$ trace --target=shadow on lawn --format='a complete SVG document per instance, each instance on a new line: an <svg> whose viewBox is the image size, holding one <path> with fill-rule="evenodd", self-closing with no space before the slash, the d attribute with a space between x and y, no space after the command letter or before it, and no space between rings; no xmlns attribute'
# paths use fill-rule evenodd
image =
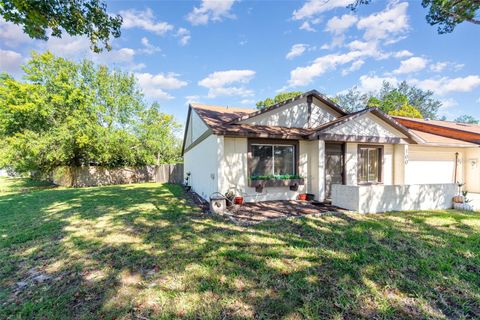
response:
<svg viewBox="0 0 480 320"><path fill-rule="evenodd" d="M445 212L380 215L342 215L279 221L248 228L238 227L220 219L203 216L183 200L181 188L175 185L146 185L40 191L21 195L0 196L0 259L0 302L0 313L8 316L58 318L69 315L73 318L130 318L151 317L174 318L400 318L480 318L479 225L470 225L480 216L450 212L451 219L444 220ZM49 278L40 284L25 279L33 268ZM19 290L19 281L27 282L27 286Z"/></svg>

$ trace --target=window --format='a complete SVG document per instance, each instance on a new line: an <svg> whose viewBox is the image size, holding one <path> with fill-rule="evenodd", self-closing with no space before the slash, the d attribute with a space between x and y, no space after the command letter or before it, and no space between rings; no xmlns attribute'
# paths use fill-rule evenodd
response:
<svg viewBox="0 0 480 320"><path fill-rule="evenodd" d="M288 175L295 175L296 168L295 157L295 145L265 144L251 144L251 152L252 156L251 167L251 175L254 176Z"/></svg>
<svg viewBox="0 0 480 320"><path fill-rule="evenodd" d="M358 151L358 183L380 183L381 181L383 149L382 147L374 146L359 146Z"/></svg>

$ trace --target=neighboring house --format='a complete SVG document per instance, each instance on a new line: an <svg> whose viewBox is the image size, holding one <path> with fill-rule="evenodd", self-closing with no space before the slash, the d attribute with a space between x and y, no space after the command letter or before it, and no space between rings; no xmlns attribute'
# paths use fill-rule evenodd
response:
<svg viewBox="0 0 480 320"><path fill-rule="evenodd" d="M472 192L480 192L480 167L478 163L480 156L480 126L456 124L451 122L422 120L399 117L392 118L374 107L348 114L339 106L318 92L314 90L260 111L256 110L195 104L189 106L183 149L185 172L190 174L189 183L194 191L207 200L213 192L225 193L230 190L250 201L296 199L300 193L310 193L319 201L331 200L334 205L362 212L446 208L451 206L453 197L458 191L457 182L465 184L464 188Z"/></svg>

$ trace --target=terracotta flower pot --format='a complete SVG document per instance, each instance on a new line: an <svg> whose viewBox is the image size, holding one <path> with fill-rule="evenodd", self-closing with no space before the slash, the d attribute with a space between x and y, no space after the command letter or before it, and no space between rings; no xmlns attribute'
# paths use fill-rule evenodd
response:
<svg viewBox="0 0 480 320"><path fill-rule="evenodd" d="M237 196L239 197L235 197L234 199L234 203L238 205L242 205L244 201L243 197Z"/></svg>

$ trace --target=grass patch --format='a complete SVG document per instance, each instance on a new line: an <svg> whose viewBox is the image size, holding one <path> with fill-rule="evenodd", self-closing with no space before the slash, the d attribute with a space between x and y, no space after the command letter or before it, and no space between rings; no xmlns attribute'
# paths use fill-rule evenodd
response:
<svg viewBox="0 0 480 320"><path fill-rule="evenodd" d="M0 318L45 318L118 319L143 318L238 319L259 318L263 319L388 318L480 318L480 214L451 211L417 212L369 215L354 214L305 218L270 222L247 228L236 226L217 218L206 217L186 203L179 186L166 184L140 184L136 185L73 189L51 189L29 192L9 191L0 195Z"/></svg>

